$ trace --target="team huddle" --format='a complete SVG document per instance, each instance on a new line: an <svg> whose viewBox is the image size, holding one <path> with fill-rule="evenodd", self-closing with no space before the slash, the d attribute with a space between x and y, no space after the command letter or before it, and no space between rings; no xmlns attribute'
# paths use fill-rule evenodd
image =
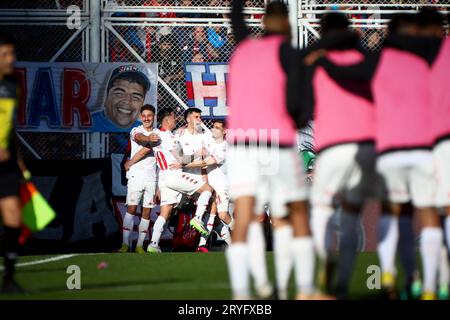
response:
<svg viewBox="0 0 450 320"><path fill-rule="evenodd" d="M347 299L357 249L357 231L361 213L368 200L375 200L382 204L382 215L379 222L378 255L382 272L382 285L387 298L396 298L397 271L395 262L398 251L405 273L405 285L410 295L427 299L448 296L448 278L441 265L448 265L441 215L446 214L444 228L448 246L450 242L450 92L450 40L445 38L444 17L434 10L425 9L417 14L398 14L389 24L388 35L380 52L367 52L361 48L359 35L349 29L350 23L343 14L331 12L321 18L321 39L309 48L298 50L291 47L288 11L282 2L269 2L263 21L265 33L261 38L252 38L244 22L242 0L234 0L231 18L237 48L230 61L228 95L229 115L226 123L215 121L212 129L203 131L200 110L192 107L185 112L186 126L174 134L176 119L172 109L162 108L157 114L159 129L153 129L155 109L147 105L141 109L142 125L131 130L132 151L128 163L128 209L123 222L123 251L127 251L137 205L143 208L136 251L144 253L143 242L149 227L150 212L158 192L162 210L154 225L148 252L160 252L159 240L172 210L180 201L183 195L196 196L196 211L190 225L202 234L198 251L206 251L205 245L218 217L221 236L227 243L226 257L234 299L251 299L250 276L254 281L256 297L287 299L290 274L294 271L296 282L296 299ZM309 190L297 148L297 132L313 120L315 147L318 153L312 186ZM259 216L269 206L272 226L276 285L275 291L267 275L264 235ZM420 243L423 275L421 280L415 261L412 211L416 211L421 226ZM336 255L332 247L330 223L338 207L341 213L341 237ZM230 200L235 208L231 213ZM438 277L444 280L438 285Z"/></svg>
<svg viewBox="0 0 450 320"><path fill-rule="evenodd" d="M143 245L150 223L150 213L159 197L161 211L154 225L150 243L147 248L147 252L156 253L161 252L159 244L162 233L174 207L180 204L183 195L190 196L197 195L195 216L190 220L190 225L202 235L197 251L207 251L206 246L207 239L213 229L217 214L221 222L217 228L218 233L227 243L231 240L230 231L233 227L233 219L228 211L229 201L227 182L223 167L226 151L225 130L224 123L219 120L214 123L214 128L203 133L201 118L201 110L194 108L188 109L185 113L186 127L178 130L176 134L172 132L175 128L176 122L175 112L171 109L163 108L158 111L158 117L159 129L154 129L155 108L150 105L144 105L141 109L140 115L143 125L133 128L130 134L131 146L130 160L124 164L127 171L128 186L127 197L127 210L123 222L123 243L120 252L128 252L130 245L130 234L133 230L135 214L138 206L142 206L142 216L139 226L139 234L135 252L144 253ZM203 220L206 209L210 204L211 199L211 205L206 226Z"/></svg>

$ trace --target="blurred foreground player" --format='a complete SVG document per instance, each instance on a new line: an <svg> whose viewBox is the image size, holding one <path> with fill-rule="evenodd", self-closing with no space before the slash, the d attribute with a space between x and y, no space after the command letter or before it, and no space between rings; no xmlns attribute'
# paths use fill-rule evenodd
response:
<svg viewBox="0 0 450 320"><path fill-rule="evenodd" d="M7 78L12 74L15 60L15 46L13 40L7 36L0 34L0 209L5 235L4 249L5 253L4 258L4 268L3 282L1 288L1 292L6 293L24 293L23 289L14 281L14 270L16 261L18 256L20 229L22 217L21 206L19 198L19 190L21 175L21 171L18 164L19 161L15 144L14 117L17 104L17 87L14 81Z"/></svg>
<svg viewBox="0 0 450 320"><path fill-rule="evenodd" d="M450 252L450 165L449 161L450 157L450 93L449 87L450 79L450 38L447 38L443 43L432 71L431 82L432 94L433 124L435 140L434 153L435 159L436 173L438 177L437 184L437 207L444 207L447 215L445 222L445 232L448 249ZM447 17L448 23L450 28L450 13Z"/></svg>
<svg viewBox="0 0 450 320"><path fill-rule="evenodd" d="M444 232L448 249L450 252L450 119L450 92L449 88L450 80L450 38L446 38L442 44L435 62L432 68L430 84L431 92L432 123L434 142L434 148L433 152L436 181L436 207L443 210L446 215L444 222ZM448 279L441 282L438 293L441 300L449 297ZM436 36L440 36L441 29L435 28ZM447 21L450 27L450 15L447 15ZM448 254L443 254L443 259L448 259ZM441 280L444 272L440 271ZM441 265L446 262L441 260Z"/></svg>
<svg viewBox="0 0 450 320"><path fill-rule="evenodd" d="M270 287L268 283L264 250L258 257L252 256L247 239L250 222L254 220L257 204L266 203L270 204L274 226L274 254L278 295L280 299L286 299L288 282L291 269L294 265L298 299L307 299L313 296L314 250L309 226L306 202L306 189L304 175L296 150L296 129L306 126L309 116L294 106L288 104L286 95L288 78L288 72L295 62L295 50L290 47L290 29L287 6L279 1L268 3L263 21L265 33L261 39L252 38L244 22L242 10L245 1L235 0L231 16L234 35L237 46L230 63L229 90L229 115L227 119L229 149L227 154L230 194L235 206L235 227L232 234L232 242L226 252L226 256L234 299L250 299L249 278L250 264L259 266L255 283L257 295L261 298L267 297ZM287 95L297 94L298 87L292 92L287 91ZM248 261L255 258L261 259L256 263Z"/></svg>
<svg viewBox="0 0 450 320"><path fill-rule="evenodd" d="M384 215L380 221L380 240L378 251L383 273L382 286L389 292L395 291L395 257L399 236L399 217L411 200L417 210L422 226L420 251L422 256L424 275L424 299L433 299L436 287L436 278L442 240L442 232L434 205L434 190L433 169L431 152L432 140L429 82L431 69L440 46L440 40L428 33L429 26L436 25L436 17L429 19L429 11L422 11L418 16L403 14L396 16L389 25L389 35L380 54L369 57L359 65L339 68L339 73L328 70L335 77L348 77L371 82L371 88L374 99L377 121L376 125L377 163L377 170L383 177L387 190L387 196L390 203L390 214Z"/></svg>
<svg viewBox="0 0 450 320"><path fill-rule="evenodd" d="M330 292L342 300L348 298L348 289L357 249L357 232L360 221L360 214L367 199L377 197L377 176L375 170L375 112L369 83L351 79L341 79L335 80L321 67L312 69L310 83L302 88L313 88L311 93L305 92L304 97L312 97L308 103L314 106L315 141L318 152L311 198L312 213L311 224L316 247L321 263L319 282L324 288L326 282L331 284L329 279L325 279L326 275L325 267L329 261L329 251L326 245L327 231L331 218L338 206L342 207L341 218L341 230L342 238L340 242L337 280ZM326 57L338 65L354 65L364 60L365 54L360 47L358 35L348 29L350 23L342 13L331 12L324 15L320 21L322 38L319 42L319 47L326 47L320 44L328 41ZM330 39L334 39L332 45Z"/></svg>

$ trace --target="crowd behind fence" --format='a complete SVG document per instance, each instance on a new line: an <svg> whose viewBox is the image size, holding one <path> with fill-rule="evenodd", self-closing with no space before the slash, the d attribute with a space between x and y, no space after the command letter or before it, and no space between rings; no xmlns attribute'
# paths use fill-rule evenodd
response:
<svg viewBox="0 0 450 320"><path fill-rule="evenodd" d="M172 107L179 117L178 127L183 124L182 116L187 102L184 68L185 63L194 62L214 62L227 63L234 49L234 41L229 19L230 0L101 0L101 36L102 48L101 62L132 62L159 63L158 99L158 107ZM0 32L13 34L17 41L18 61L46 61L89 62L89 36L89 0L44 0L28 1L0 1L0 8L3 12L0 16ZM417 10L422 6L431 5L447 13L450 8L450 1L436 0L373 0L351 1L302 0L298 2L299 11L297 24L300 46L304 47L317 40L319 32L318 22L322 14L328 10L339 10L345 12L351 20L352 26L360 33L363 45L370 50L378 49L385 35L385 28L388 21L396 12ZM83 159L86 148L83 144L84 139L80 133L32 133L21 132L21 139L26 157L36 158L37 153L41 159ZM265 0L246 0L245 16L252 32L256 35L262 35L261 22ZM71 5L76 5L88 13L80 18L85 25L84 29L68 29L65 23L65 9ZM123 146L113 136L123 136L123 133L114 133L109 140L108 153L121 153ZM16 18L12 19L7 17L6 11L15 12ZM35 15L29 14L33 10L41 10ZM204 123L210 127L213 121L208 120ZM28 13L19 14L25 8ZM61 12L60 18L55 12Z"/></svg>

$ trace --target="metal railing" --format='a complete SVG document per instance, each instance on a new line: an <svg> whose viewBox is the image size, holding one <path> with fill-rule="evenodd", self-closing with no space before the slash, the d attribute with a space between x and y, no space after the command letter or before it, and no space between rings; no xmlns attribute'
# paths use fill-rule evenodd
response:
<svg viewBox="0 0 450 320"><path fill-rule="evenodd" d="M184 64L190 62L217 62L227 63L234 49L234 43L229 20L230 0L58 0L40 0L32 1L0 1L0 31L14 35L17 41L18 61L138 62L145 63L155 62L159 64L158 91L158 105L173 108L180 119L178 125L184 124L181 115L187 107L187 97ZM319 37L319 18L328 10L339 10L349 16L352 27L361 31L363 43L370 49L378 49L385 34L384 30L392 14L400 12L414 12L424 6L433 6L444 12L450 12L450 1L395 1L391 0L343 1L299 0L288 2L294 10L291 19L294 29L294 44L304 48ZM26 157L49 159L60 157L84 158L90 140L82 133L48 133L34 134L22 132L21 137ZM262 33L261 18L264 12L265 0L247 1L245 11L248 25L256 36ZM72 4L79 7L79 25L69 29L68 23L72 13L68 9ZM104 140L109 143L108 152L121 152L121 146L114 137L124 135L117 133ZM205 120L205 126L211 126L212 120ZM51 148L47 144L53 139ZM59 152L64 148L65 155Z"/></svg>

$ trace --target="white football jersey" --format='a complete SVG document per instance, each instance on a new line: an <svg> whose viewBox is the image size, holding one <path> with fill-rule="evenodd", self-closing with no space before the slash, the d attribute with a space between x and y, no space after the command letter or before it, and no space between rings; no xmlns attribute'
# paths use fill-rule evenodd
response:
<svg viewBox="0 0 450 320"><path fill-rule="evenodd" d="M156 168L156 164L155 157L153 151L145 156L138 162L131 166L127 174L127 178L137 178L142 179L146 181L152 182L157 181ZM131 158L144 147L137 143L135 137L138 133L148 136L154 131L148 131L144 129L143 125L133 128L130 133L131 147Z"/></svg>
<svg viewBox="0 0 450 320"><path fill-rule="evenodd" d="M161 172L167 170L171 164L177 162L177 160L172 152L177 152L176 148L179 148L179 143L175 136L171 131L160 129L155 129L153 132L159 135L161 140L161 143L153 148L155 155L157 164Z"/></svg>
<svg viewBox="0 0 450 320"><path fill-rule="evenodd" d="M184 155L190 156L194 154L204 148L208 149L208 146L210 142L208 134L200 133L192 134L186 129L182 135L177 135L177 138L181 146ZM188 169L182 169L188 172L194 174L201 174L201 168L190 168ZM193 160L201 160L200 157Z"/></svg>
<svg viewBox="0 0 450 320"><path fill-rule="evenodd" d="M227 143L225 140L219 143L218 143L213 140L210 144L209 148L210 156L214 158L217 163L218 167L222 167L225 163L227 148Z"/></svg>

